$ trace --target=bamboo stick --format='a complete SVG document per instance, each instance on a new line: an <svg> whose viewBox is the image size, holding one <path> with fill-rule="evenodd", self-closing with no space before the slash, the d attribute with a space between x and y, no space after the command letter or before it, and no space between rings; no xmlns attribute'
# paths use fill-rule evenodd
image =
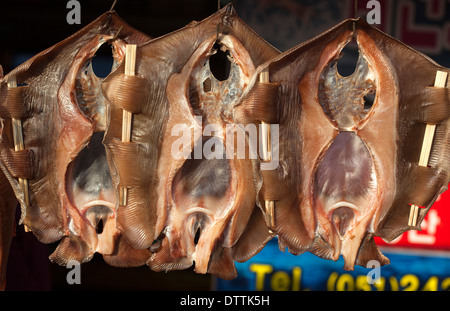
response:
<svg viewBox="0 0 450 311"><path fill-rule="evenodd" d="M261 122L262 138L263 157L263 161L271 161L271 130L270 125L265 122ZM273 201L266 200L265 203L266 218L266 222L269 228L270 233L273 233L271 229L275 227L275 217L274 210L275 206ZM259 80L262 83L269 83L269 71L267 67L260 73Z"/></svg>
<svg viewBox="0 0 450 311"><path fill-rule="evenodd" d="M125 62L125 75L135 75L136 54L136 50L137 46L133 44L126 45ZM131 142L132 132L132 113L123 109L122 132L122 142ZM120 204L124 207L127 203L128 193L128 189L123 186L120 190Z"/></svg>
<svg viewBox="0 0 450 311"><path fill-rule="evenodd" d="M19 151L24 150L24 143L23 134L22 119L12 118L12 126L13 136L14 150ZM28 207L30 203L29 188L28 179L18 177L19 184L22 189L24 196L25 205ZM8 82L8 88L16 88L17 84L16 80L12 80ZM32 231L25 224L25 231L27 232Z"/></svg>
<svg viewBox="0 0 450 311"><path fill-rule="evenodd" d="M421 151L419 161L419 166L427 167L435 132L436 124L427 124L426 127ZM439 87L441 88L446 87L446 84L448 73L443 71L437 71L435 79L434 87ZM416 205L411 205L410 209L410 213L408 223L409 226L416 226L418 217L419 207Z"/></svg>

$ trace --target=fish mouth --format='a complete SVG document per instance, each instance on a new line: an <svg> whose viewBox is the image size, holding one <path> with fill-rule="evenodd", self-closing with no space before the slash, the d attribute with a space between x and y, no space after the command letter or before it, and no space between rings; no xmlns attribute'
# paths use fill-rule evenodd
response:
<svg viewBox="0 0 450 311"><path fill-rule="evenodd" d="M107 223L112 220L115 224L116 214L116 197L114 192L110 173L106 158L105 148L102 143L103 137L103 132L96 132L92 136L88 144L73 160L68 166L66 176L66 192L72 206L76 208L87 225L93 228L98 236L104 233L104 229Z"/></svg>
<svg viewBox="0 0 450 311"><path fill-rule="evenodd" d="M361 214L361 209L355 204L345 201L341 201L324 207L324 213L319 222L320 224L316 235L315 250L312 252L322 257L336 261L340 255L348 256L343 252L347 252L347 245L349 241L352 242L355 235L354 231L357 226L358 219Z"/></svg>
<svg viewBox="0 0 450 311"><path fill-rule="evenodd" d="M354 227L357 216L361 210L357 206L351 203L342 201L344 202L339 202L330 207L328 214L328 219L333 225L341 240L343 240L349 231Z"/></svg>
<svg viewBox="0 0 450 311"><path fill-rule="evenodd" d="M92 227L94 228L98 236L102 234L107 223L109 220L115 221L116 215L115 217L115 212L114 207L111 203L103 200L93 200L84 206L84 217L89 220Z"/></svg>
<svg viewBox="0 0 450 311"><path fill-rule="evenodd" d="M355 204L345 201L340 201L328 207L324 208L325 213L324 215L326 219L323 218L317 232L315 244L312 252L324 258L338 260L341 254L345 262L344 270L353 270L361 244L364 233L370 220L371 213L364 215L364 208Z"/></svg>
<svg viewBox="0 0 450 311"><path fill-rule="evenodd" d="M116 226L116 211L117 201L114 189L112 186L111 176L106 159L104 147L102 143L103 133L94 133L89 143L68 166L66 177L66 193L71 205L77 212L71 214L72 216L71 223L77 223L77 227L68 227L72 233L80 236L89 246L92 251L105 255L113 254L116 242L119 232ZM79 215L81 222L77 222L76 218L75 214Z"/></svg>
<svg viewBox="0 0 450 311"><path fill-rule="evenodd" d="M206 271L210 255L211 232L216 232L218 223L227 213L231 207L230 205L233 201L234 190L233 186L235 178L232 165L225 156L221 159L195 159L192 153L192 157L185 162L176 175L172 184L172 196L175 206L177 206L177 211L172 212L180 216L172 216L178 220L171 228L183 231L185 235L180 241L182 247L178 249L174 256L184 257L190 249L192 254L190 260L195 261L196 271ZM223 144L222 140L215 138L209 138L198 143L204 144L209 141L218 144ZM200 253L205 257L204 262L196 255ZM177 236L174 232L173 236Z"/></svg>

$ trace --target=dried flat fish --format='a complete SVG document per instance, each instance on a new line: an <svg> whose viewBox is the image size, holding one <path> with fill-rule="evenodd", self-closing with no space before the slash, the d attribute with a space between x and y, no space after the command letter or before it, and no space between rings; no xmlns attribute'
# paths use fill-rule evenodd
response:
<svg viewBox="0 0 450 311"><path fill-rule="evenodd" d="M308 251L324 258L336 260L343 255L346 270L374 259L383 264L390 263L373 242L374 235L391 241L407 230L418 229L428 209L448 185L450 165L449 154L450 116L448 88L434 83L437 71L446 74L450 71L359 19L349 19L307 42L281 53L250 29L229 5L207 18L156 39L152 39L129 26L113 12L107 12L78 32L21 65L4 77L0 66L0 112L2 127L0 146L1 189L0 219L2 223L0 257L0 286L4 287L5 262L11 240L15 205L20 202L23 222L44 244L62 240L49 259L62 265L73 259L82 262L90 261L95 252L102 254L105 261L113 266L137 266L146 264L155 271L179 270L194 266L197 273L210 273L225 279L237 277L234 261L247 261L277 234L280 248L298 254ZM114 61L111 73L103 80L94 74L91 61L102 44L111 44ZM352 40L358 45L359 57L353 75L341 76L337 66L342 50ZM421 138L430 126L434 131L431 149L424 165ZM419 207L416 222L411 222L411 205ZM131 56L127 47L137 47Z"/></svg>
<svg viewBox="0 0 450 311"><path fill-rule="evenodd" d="M189 268L195 262L195 271L199 273L210 273L226 278L232 278L236 275L231 252L247 226L259 228L265 224L257 212L251 217L257 204L257 192L261 182L257 160L239 159L226 148L226 137L234 134L226 125L239 123L232 112L246 88L257 66L279 53L240 20L231 6L227 6L201 22L196 22L137 48L136 77L126 77L123 64L103 82L103 90L111 105L109 128L104 137L110 166L118 169L112 172L113 186L128 188L128 203L118 208L118 227L133 247L139 249L151 248L154 253L147 263L154 271L165 271ZM263 243L253 243L253 239L266 240L272 236L265 230L266 235L244 235L234 252L255 252ZM133 112L133 125L131 142L120 142L122 109ZM215 77L211 58L220 50L228 55L229 74ZM232 129L245 136L239 126Z"/></svg>
<svg viewBox="0 0 450 311"><path fill-rule="evenodd" d="M263 182L279 194L275 199L276 232L279 238L280 249L296 254L308 251L324 258L336 260L342 255L345 261L345 268L351 270L355 264L363 265L373 259L385 264L390 261L379 252L373 240L375 235L390 241L408 229L420 229L420 223L437 196L446 189L449 181L449 100L447 88L433 87L437 71L449 72L422 54L410 48L359 19L350 19L309 41L283 53L260 68L258 72L269 70L271 82L279 84L278 96L273 104L279 106L280 139L280 166ZM359 56L354 73L344 77L339 74L336 64L344 47L352 40L358 44ZM428 167L418 165L426 124L436 124L436 131ZM411 204L422 206L415 226L408 225ZM373 102L368 102L371 95Z"/></svg>
<svg viewBox="0 0 450 311"><path fill-rule="evenodd" d="M133 254L119 251L120 233L116 228L115 196L102 142L103 134L106 129L106 114L107 104L101 92L101 79L94 74L91 62L101 45L110 43L116 66L122 62L126 43L143 44L151 39L147 36L130 27L113 12L107 12L78 32L50 48L38 54L15 69L2 79L0 87L1 116L3 120L2 138L0 147L1 167L22 207L22 221L43 244L62 240L50 259L62 265L73 259L83 263L90 260L95 252L103 254L118 265L132 265L136 258L126 259ZM13 119L21 119L23 126L23 150L14 150L12 123ZM27 192L19 182L20 178L28 180ZM11 87L12 80L18 87Z"/></svg>

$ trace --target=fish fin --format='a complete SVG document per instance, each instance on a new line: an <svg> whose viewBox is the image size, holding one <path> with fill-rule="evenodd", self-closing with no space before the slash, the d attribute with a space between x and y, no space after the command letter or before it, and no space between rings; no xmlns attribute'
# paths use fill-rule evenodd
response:
<svg viewBox="0 0 450 311"><path fill-rule="evenodd" d="M261 201L278 201L286 197L289 193L289 189L286 183L286 181L280 178L278 170L261 170L261 174L263 178L263 184L260 191L260 195Z"/></svg>
<svg viewBox="0 0 450 311"><path fill-rule="evenodd" d="M437 124L448 119L450 116L450 108L448 104L449 98L449 92L448 88L440 88L423 85L422 87L417 89L413 94L405 94L405 101L408 102L409 109L415 108L415 114L413 114L411 118L415 121L427 124Z"/></svg>
<svg viewBox="0 0 450 311"><path fill-rule="evenodd" d="M335 255L335 249L332 247L324 240L320 237L316 237L312 245L308 251L317 256L324 259L331 260L336 260Z"/></svg>
<svg viewBox="0 0 450 311"><path fill-rule="evenodd" d="M156 272L167 271L179 270L183 270L188 268L193 265L193 260L185 257L175 258L171 257L170 243L166 237L162 242L159 251L151 255L151 257L147 260L146 264L148 265L150 269Z"/></svg>
<svg viewBox="0 0 450 311"><path fill-rule="evenodd" d="M413 204L419 206L428 206L430 202L433 198L439 191L446 179L448 178L445 172L441 172L436 168L420 166L415 164L411 165L411 173L410 180L413 187L409 193L408 203Z"/></svg>
<svg viewBox="0 0 450 311"><path fill-rule="evenodd" d="M72 260L78 261L80 263L84 263L90 261L94 255L94 251L90 248L88 244L78 236L74 235L63 237L61 241L58 245L55 251L51 254L49 258L51 262L56 263L62 266L66 265Z"/></svg>
<svg viewBox="0 0 450 311"><path fill-rule="evenodd" d="M149 248L155 239L154 232L154 226L156 219L156 211L152 208L144 209L146 196L144 188L128 188L128 204L125 206L119 206L117 217L117 226L129 242L133 248L140 249Z"/></svg>
<svg viewBox="0 0 450 311"><path fill-rule="evenodd" d="M434 167L441 167L445 168L450 167L450 144L448 143L450 140L450 119L446 120L446 121L436 125L435 131L433 139L433 143L429 159L429 166Z"/></svg>
<svg viewBox="0 0 450 311"><path fill-rule="evenodd" d="M130 246L122 235L117 240L115 250L113 254L109 255L103 255L103 258L107 264L117 267L136 267L140 266L145 265L147 261L151 256L151 252L147 249L135 249Z"/></svg>
<svg viewBox="0 0 450 311"><path fill-rule="evenodd" d="M408 226L408 222L411 206L404 199L400 198L392 204L392 208L386 216L384 220L380 224L375 234L380 237L384 240L388 242L392 241L408 230L412 228Z"/></svg>
<svg viewBox="0 0 450 311"><path fill-rule="evenodd" d="M293 254L301 254L310 248L313 242L310 238L303 223L302 216L296 200L288 199L285 199L275 202L275 218L276 224L275 233L281 238L278 243L282 242L283 246L287 247L289 252Z"/></svg>
<svg viewBox="0 0 450 311"><path fill-rule="evenodd" d="M231 249L232 257L235 260L239 262L244 262L246 261L261 251L268 241L272 239L275 235L269 231L266 225L263 214L259 208L255 207L250 218L248 223L244 231L237 242Z"/></svg>
<svg viewBox="0 0 450 311"><path fill-rule="evenodd" d="M376 235L389 242L393 240L408 230L420 230L422 222L426 214L440 194L446 190L448 186L441 186L448 183L448 176L444 171L430 167L422 167L415 164L410 166L410 170L403 175L405 182L403 186L405 190L402 195L397 198L392 205L392 207L376 231ZM411 208L411 204L419 206L419 213L416 224L413 226L408 225Z"/></svg>
<svg viewBox="0 0 450 311"><path fill-rule="evenodd" d="M278 106L276 105L277 99L278 83L267 83L255 82L254 86L243 101L241 105L236 108L236 119L244 123L254 123L265 122L271 124L276 124L278 121Z"/></svg>
<svg viewBox="0 0 450 311"><path fill-rule="evenodd" d="M229 248L217 247L212 253L208 267L208 273L225 280L229 280L233 279L237 277L237 273L232 256L231 255L231 251Z"/></svg>
<svg viewBox="0 0 450 311"><path fill-rule="evenodd" d="M382 253L378 248L375 242L372 234L366 234L362 242L357 255L355 264L366 267L370 261L375 260L380 264L380 266L386 265L390 263L390 260L384 255Z"/></svg>

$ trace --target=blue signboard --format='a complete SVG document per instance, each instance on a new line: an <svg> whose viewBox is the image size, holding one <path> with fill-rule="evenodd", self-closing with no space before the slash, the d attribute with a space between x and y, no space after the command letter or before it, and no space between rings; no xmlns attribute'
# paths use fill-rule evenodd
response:
<svg viewBox="0 0 450 311"><path fill-rule="evenodd" d="M217 278L215 286L217 290L240 290L244 291L263 290L278 290L301 291L305 290L322 291L400 291L415 290L446 291L450 290L450 252L417 251L409 249L400 251L395 248L385 248L381 251L390 259L391 263L381 267L374 265L368 268L356 266L353 272L343 270L344 263L342 258L336 261L322 259L310 253L295 256L287 252L281 252L278 247L277 240L273 238L261 252L246 262L235 264L239 275L235 280L227 281Z"/></svg>

